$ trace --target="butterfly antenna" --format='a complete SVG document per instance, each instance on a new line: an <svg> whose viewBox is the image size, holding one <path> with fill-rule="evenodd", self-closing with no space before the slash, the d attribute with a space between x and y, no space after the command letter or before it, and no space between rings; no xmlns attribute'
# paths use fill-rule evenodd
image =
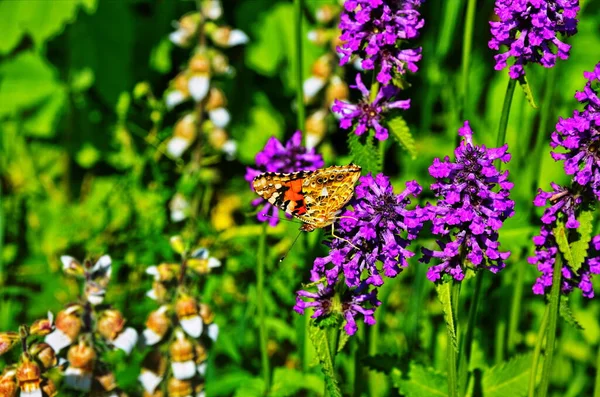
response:
<svg viewBox="0 0 600 397"><path fill-rule="evenodd" d="M302 231L300 231L294 240L292 244L286 252L279 260L280 263L284 261L284 260L295 244L299 237L302 233Z"/></svg>

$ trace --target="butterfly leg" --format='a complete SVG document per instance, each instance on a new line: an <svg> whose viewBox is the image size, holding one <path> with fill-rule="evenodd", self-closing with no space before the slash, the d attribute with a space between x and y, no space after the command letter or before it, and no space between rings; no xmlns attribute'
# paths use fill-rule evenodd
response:
<svg viewBox="0 0 600 397"><path fill-rule="evenodd" d="M350 241L349 240L335 234L334 229L334 223L332 223L332 229L331 227L332 234L331 232L332 237L337 238L346 242L350 245L357 250L359 250L359 248Z"/></svg>

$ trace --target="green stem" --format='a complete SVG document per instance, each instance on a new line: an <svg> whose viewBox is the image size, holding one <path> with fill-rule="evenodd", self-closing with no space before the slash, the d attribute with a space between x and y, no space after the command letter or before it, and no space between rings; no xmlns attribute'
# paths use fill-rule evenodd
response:
<svg viewBox="0 0 600 397"><path fill-rule="evenodd" d="M470 58L472 50L473 29L475 20L476 0L468 0L464 26L463 39L462 62L462 77L461 81L462 85L461 90L463 116L467 116L468 90L470 63Z"/></svg>
<svg viewBox="0 0 600 397"><path fill-rule="evenodd" d="M545 397L548 391L552 366L556 335L561 288L562 264L562 256L557 254L553 270L553 278L549 301L549 317L548 324L545 360L543 368L542 377L538 394L538 397Z"/></svg>
<svg viewBox="0 0 600 397"><path fill-rule="evenodd" d="M511 356L515 351L516 343L516 337L518 329L523 291L523 280L526 269L521 260L515 266L516 276L516 280L510 282L514 285L510 312L508 328L507 345L507 350Z"/></svg>
<svg viewBox="0 0 600 397"><path fill-rule="evenodd" d="M297 115L297 128L304 133L305 127L305 109L303 87L303 30L302 32L303 9L302 0L294 0L295 12L295 29L296 47L295 45L296 53L296 87Z"/></svg>
<svg viewBox="0 0 600 397"><path fill-rule="evenodd" d="M535 393L535 384L537 372L541 351L549 317L549 308L547 305L542 319L540 326L537 337L532 360L532 364L530 372L529 385L528 397L534 397Z"/></svg>
<svg viewBox="0 0 600 397"><path fill-rule="evenodd" d="M600 344L598 348L598 349L596 365L596 374L594 390L594 397L600 397Z"/></svg>
<svg viewBox="0 0 600 397"><path fill-rule="evenodd" d="M461 345L459 363L459 384L461 388L461 396L465 396L467 388L468 370L470 362L472 350L472 343L474 332L477 315L477 310L482 288L482 283L484 274L483 271L479 271L476 276L475 287L470 308L469 310L467 327L465 331L464 339Z"/></svg>
<svg viewBox="0 0 600 397"><path fill-rule="evenodd" d="M265 281L264 275L265 271L266 246L267 230L267 224L263 222L262 232L259 238L258 246L257 261L257 307L259 327L259 336L261 355L261 362L263 379L265 384L265 390L269 391L270 383L270 376L269 361L267 349L267 334L265 312L264 285Z"/></svg>
<svg viewBox="0 0 600 397"><path fill-rule="evenodd" d="M329 344L329 351L334 370L335 368L335 361L337 353L339 337L340 333L340 329L337 325L333 325L328 329L327 336ZM328 387L328 383L326 380L324 387L324 396L330 396Z"/></svg>
<svg viewBox="0 0 600 397"><path fill-rule="evenodd" d="M516 84L516 80L509 78L506 91L500 120L497 135L496 147L500 147L505 143L506 139L506 133L509 117L512 100ZM496 161L500 164L499 160Z"/></svg>
<svg viewBox="0 0 600 397"><path fill-rule="evenodd" d="M459 397L459 389L457 368L457 353L452 343L453 336L450 327L447 327L448 337L447 353L448 365L447 371L448 373L448 379L449 397ZM457 325L457 309L460 290L460 283L453 280L451 282L451 293L450 302L453 320L453 323ZM458 339L458 328L456 325L456 336Z"/></svg>

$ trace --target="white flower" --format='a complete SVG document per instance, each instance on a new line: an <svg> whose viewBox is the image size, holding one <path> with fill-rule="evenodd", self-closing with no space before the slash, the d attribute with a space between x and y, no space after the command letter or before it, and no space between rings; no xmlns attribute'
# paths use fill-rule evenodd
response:
<svg viewBox="0 0 600 397"><path fill-rule="evenodd" d="M138 340L138 334L136 330L130 327L128 327L118 335L112 343L115 347L120 349L124 351L128 356L134 347Z"/></svg>
<svg viewBox="0 0 600 397"><path fill-rule="evenodd" d="M187 97L182 91L176 90L172 90L166 94L165 101L166 107L170 110L187 99Z"/></svg>
<svg viewBox="0 0 600 397"><path fill-rule="evenodd" d="M227 109L223 107L219 107L209 111L208 114L210 119L215 126L219 128L225 128L229 123L231 118L229 113Z"/></svg>
<svg viewBox="0 0 600 397"><path fill-rule="evenodd" d="M182 362L171 362L171 367L173 374L175 378L180 380L184 380L192 378L195 374L196 368L195 364L193 360L190 360Z"/></svg>
<svg viewBox="0 0 600 397"><path fill-rule="evenodd" d="M57 353L64 348L70 345L74 341L65 333L58 328L53 331L47 335L46 335L44 340L47 344L51 346L53 350Z"/></svg>
<svg viewBox="0 0 600 397"><path fill-rule="evenodd" d="M223 145L221 149L226 155L228 160L229 159L230 160L234 158L236 153L237 153L237 142L233 140L227 140Z"/></svg>
<svg viewBox="0 0 600 397"><path fill-rule="evenodd" d="M155 390L162 380L162 378L153 372L144 368L142 368L141 372L138 378L138 380L142 385L144 389L147 393L153 394Z"/></svg>
<svg viewBox="0 0 600 397"><path fill-rule="evenodd" d="M206 74L200 74L194 76L190 78L188 83L188 87L190 94L196 102L203 100L206 96L209 90L210 84L210 77Z"/></svg>
<svg viewBox="0 0 600 397"><path fill-rule="evenodd" d="M216 341L218 337L219 332L219 328L217 324L213 323L208 326L208 330L207 332L209 337L214 341Z"/></svg>
<svg viewBox="0 0 600 397"><path fill-rule="evenodd" d="M247 43L249 40L248 36L242 31L237 29L234 29L230 32L227 44L230 47L238 45Z"/></svg>
<svg viewBox="0 0 600 397"><path fill-rule="evenodd" d="M170 139L167 144L167 153L174 158L178 158L191 146L191 142L187 139L181 137L175 136Z"/></svg>
<svg viewBox="0 0 600 397"><path fill-rule="evenodd" d="M180 318L179 323L185 332L192 337L197 338L201 335L203 328L203 323L201 318L199 315L196 315L185 318Z"/></svg>
<svg viewBox="0 0 600 397"><path fill-rule="evenodd" d="M92 374L83 370L79 368L72 367L68 367L65 371L64 381L70 388L82 391L90 391L92 382Z"/></svg>
<svg viewBox="0 0 600 397"><path fill-rule="evenodd" d="M304 100L309 101L323 88L326 82L323 78L315 76L311 76L311 77L304 81L303 86Z"/></svg>

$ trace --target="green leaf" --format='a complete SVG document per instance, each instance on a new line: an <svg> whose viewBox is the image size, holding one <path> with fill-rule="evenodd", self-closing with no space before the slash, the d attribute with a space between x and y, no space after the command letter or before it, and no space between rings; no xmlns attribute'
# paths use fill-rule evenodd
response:
<svg viewBox="0 0 600 397"><path fill-rule="evenodd" d="M321 367L322 372L325 376L325 380L328 392L333 397L343 397L337 380L335 374L333 359L331 356L330 344L326 330L316 325L312 319L308 330L311 341L316 351Z"/></svg>
<svg viewBox="0 0 600 397"><path fill-rule="evenodd" d="M376 354L378 355L368 356L361 360L363 364L373 370L385 373L387 373L399 363L400 357L390 354Z"/></svg>
<svg viewBox="0 0 600 397"><path fill-rule="evenodd" d="M569 244L567 235L567 231L563 223L558 222L556 229L554 228L553 232L559 249L563 255L564 259L567 263L570 266L574 261L573 253L571 252L571 248Z"/></svg>
<svg viewBox="0 0 600 397"><path fill-rule="evenodd" d="M348 144L352 158L354 163L362 167L363 171L367 173L377 174L381 169L381 160L377 149L374 144L372 133L365 137L357 136L354 132L350 132L348 138ZM360 142L364 139L364 143Z"/></svg>
<svg viewBox="0 0 600 397"><path fill-rule="evenodd" d="M235 392L234 397L264 397L266 389L264 380L261 378L251 378L243 382Z"/></svg>
<svg viewBox="0 0 600 397"><path fill-rule="evenodd" d="M528 390L528 383L532 360L532 354L527 354L514 357L510 361L501 363L485 371L482 378L482 387L484 396L489 397L522 396L526 395Z"/></svg>
<svg viewBox="0 0 600 397"><path fill-rule="evenodd" d="M444 315L444 319L446 323L447 329L451 336L451 343L452 347L458 352L458 345L456 331L456 325L454 319L451 303L451 283L447 282L443 282L445 283L436 284L436 289L439 301L441 302Z"/></svg>
<svg viewBox="0 0 600 397"><path fill-rule="evenodd" d="M231 395L233 391L246 384L246 382L250 382L254 379L251 374L242 370L234 370L230 369L230 370L211 379L211 382L206 382L206 390L208 395L213 396L220 396Z"/></svg>
<svg viewBox="0 0 600 397"><path fill-rule="evenodd" d="M417 154L416 144L414 139L406 122L402 117L398 115L392 118L387 122L387 126L391 134L397 141L410 155L412 159L415 159Z"/></svg>
<svg viewBox="0 0 600 397"><path fill-rule="evenodd" d="M572 256L572 260L568 264L575 274L579 271L588 254L588 250L592 235L594 212L593 210L584 210L579 214L578 219L580 225L577 231L578 236L576 240L571 242L569 245Z"/></svg>
<svg viewBox="0 0 600 397"><path fill-rule="evenodd" d="M531 88L525 75L522 75L518 80L518 82L524 93L529 103L534 109L538 109L538 107L535 101Z"/></svg>
<svg viewBox="0 0 600 397"><path fill-rule="evenodd" d="M154 47L150 56L150 67L160 73L164 74L168 72L172 69L171 52L173 48L173 43L167 38L165 38L159 42L159 44Z"/></svg>
<svg viewBox="0 0 600 397"><path fill-rule="evenodd" d="M343 327L340 327L339 334L340 332L339 337L337 351L338 353L341 352L351 337L347 332L343 331Z"/></svg>
<svg viewBox="0 0 600 397"><path fill-rule="evenodd" d="M305 374L294 369L283 367L279 367L274 370L273 383L270 391L270 395L279 397L299 395L301 390L307 390L317 394L322 393L323 389L323 379L319 376L315 374Z"/></svg>
<svg viewBox="0 0 600 397"><path fill-rule="evenodd" d="M559 309L559 313L562 318L569 324L575 328L580 330L584 329L576 319L573 313L569 304L569 296L564 296L560 298Z"/></svg>
<svg viewBox="0 0 600 397"><path fill-rule="evenodd" d="M0 43L0 54L7 53L17 46L25 35L31 37L36 48L40 48L47 40L63 31L65 25L74 21L79 7L83 6L89 14L94 11L95 0L66 0L58 4L51 1L30 2L22 1L0 1L0 30L4 36Z"/></svg>
<svg viewBox="0 0 600 397"><path fill-rule="evenodd" d="M399 370L392 372L392 378L395 385L400 390L402 394L408 397L448 396L448 385L446 375L440 373L431 368L424 367L411 362L408 379L401 379Z"/></svg>
<svg viewBox="0 0 600 397"><path fill-rule="evenodd" d="M0 65L0 73L3 77L0 82L0 116L19 117L27 112L27 117L24 123L25 130L32 135L43 136L47 137L52 134L54 125L64 106L66 98L66 91L64 85L55 77L56 73L53 67L37 53L29 52L22 52L17 56Z"/></svg>

